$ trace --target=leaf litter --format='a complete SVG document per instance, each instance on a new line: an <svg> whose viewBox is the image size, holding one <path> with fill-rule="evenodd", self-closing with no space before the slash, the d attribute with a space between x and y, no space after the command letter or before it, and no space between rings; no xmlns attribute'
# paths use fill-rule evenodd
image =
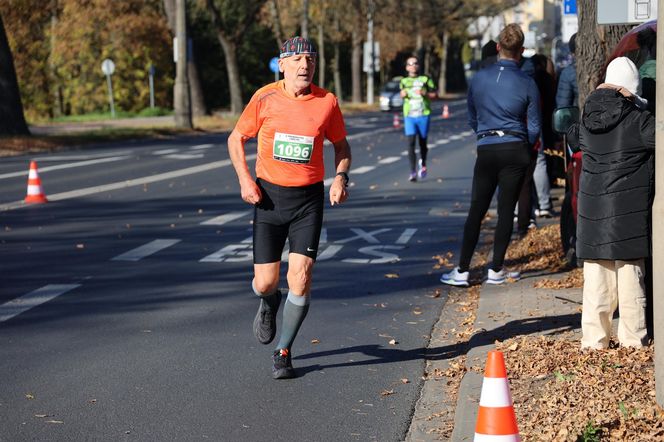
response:
<svg viewBox="0 0 664 442"><path fill-rule="evenodd" d="M654 371L654 349L652 345L641 349L619 347L614 341L607 350L581 350L577 334L566 332L553 337L545 336L518 336L496 344L496 348L504 352L508 377L521 438L525 441L542 441L571 442L589 440L616 441L664 441L664 411L656 402ZM535 288L559 289L584 287L582 269L568 269L561 250L558 226L553 225L531 230L526 237L512 243L506 256L506 266L513 266L525 271L541 271L545 273L562 273L562 278L540 279ZM426 431L437 440L450 440L454 427L454 412L461 380L468 370L482 371L483 367L467 367L465 354L450 360L446 370L434 369L423 377L444 381L443 394L446 399L442 410L432 414L427 419L436 423ZM455 306L460 315L456 318L457 326L443 331L445 335L454 336L458 345L467 345L461 353L469 351L468 341L476 331L473 326L479 297L479 287L471 285L467 290L450 290L447 301ZM481 282L480 270L486 263L486 251L481 249L471 267L471 283ZM448 267L452 254L434 256L437 269Z"/></svg>

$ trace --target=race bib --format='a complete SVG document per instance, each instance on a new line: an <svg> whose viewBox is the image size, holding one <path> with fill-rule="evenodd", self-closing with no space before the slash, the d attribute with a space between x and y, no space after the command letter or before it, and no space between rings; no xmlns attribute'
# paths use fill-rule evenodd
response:
<svg viewBox="0 0 664 442"><path fill-rule="evenodd" d="M409 109L408 116L414 117L418 117L422 115L424 108L424 101L421 95L418 97L414 97L410 99L410 105Z"/></svg>
<svg viewBox="0 0 664 442"><path fill-rule="evenodd" d="M314 142L314 137L288 134L275 132L273 148L273 158L280 161L295 163L308 164L311 158Z"/></svg>

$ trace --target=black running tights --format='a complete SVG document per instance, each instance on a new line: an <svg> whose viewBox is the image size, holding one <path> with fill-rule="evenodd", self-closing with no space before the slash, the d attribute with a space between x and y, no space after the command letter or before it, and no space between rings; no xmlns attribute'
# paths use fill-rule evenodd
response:
<svg viewBox="0 0 664 442"><path fill-rule="evenodd" d="M411 172L415 172L417 169L416 161L415 144L415 138L417 137L419 141L420 153L420 157L422 161L422 165L426 167L426 160L428 151L427 142L427 138L423 138L418 135L411 135L407 137L408 139L408 151L410 164L411 168Z"/></svg>
<svg viewBox="0 0 664 442"><path fill-rule="evenodd" d="M472 186L471 204L465 225L459 264L460 271L466 271L470 268L471 259L478 241L482 222L488 210L496 188L499 187L498 200L498 218L494 238L492 270L497 271L502 269L505 254L511 237L513 226L513 213L530 159L527 143L520 142L511 142L499 144L485 145L478 147Z"/></svg>

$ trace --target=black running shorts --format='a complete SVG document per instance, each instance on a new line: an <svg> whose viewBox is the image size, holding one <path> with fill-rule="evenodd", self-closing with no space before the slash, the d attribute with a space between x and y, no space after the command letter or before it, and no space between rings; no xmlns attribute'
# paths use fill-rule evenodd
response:
<svg viewBox="0 0 664 442"><path fill-rule="evenodd" d="M255 205L253 229L253 255L255 264L280 262L286 239L288 237L290 252L305 255L315 260L318 248L323 218L324 196L324 186L322 182L300 187L286 187L273 184L259 178L256 181L262 193L262 201Z"/></svg>

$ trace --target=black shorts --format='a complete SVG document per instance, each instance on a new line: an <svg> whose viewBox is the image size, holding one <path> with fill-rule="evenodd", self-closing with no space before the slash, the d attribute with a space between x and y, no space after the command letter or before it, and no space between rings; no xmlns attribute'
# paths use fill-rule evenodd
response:
<svg viewBox="0 0 664 442"><path fill-rule="evenodd" d="M255 264L280 262L286 239L288 237L290 252L305 255L315 260L316 259L323 219L324 195L324 186L322 182L300 187L286 187L273 184L259 178L256 181L262 193L262 201L255 206L253 229L253 257Z"/></svg>

